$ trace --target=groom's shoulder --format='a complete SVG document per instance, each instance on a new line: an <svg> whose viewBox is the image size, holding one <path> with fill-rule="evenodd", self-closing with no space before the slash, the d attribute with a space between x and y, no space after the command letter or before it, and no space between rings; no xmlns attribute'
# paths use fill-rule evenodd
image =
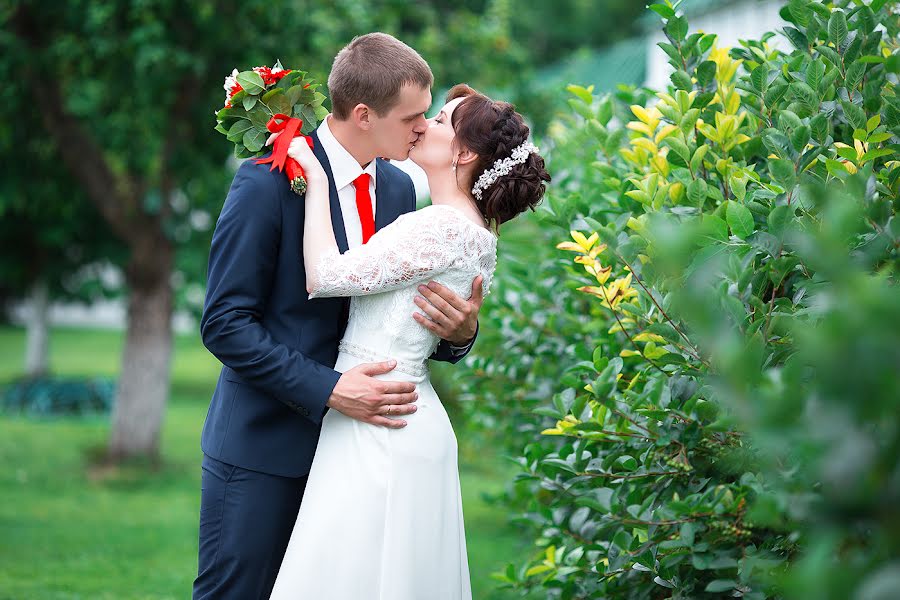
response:
<svg viewBox="0 0 900 600"><path fill-rule="evenodd" d="M390 193L399 195L406 194L408 198L406 207L403 211L410 211L415 209L416 196L414 183L408 173L384 159L378 159L377 167L379 171L379 177L390 191Z"/></svg>
<svg viewBox="0 0 900 600"><path fill-rule="evenodd" d="M263 194L280 195L283 190L281 188L287 185L287 180L279 170L271 170L271 164L258 164L254 157L243 161L239 166L232 182L230 194L248 192L254 195Z"/></svg>
<svg viewBox="0 0 900 600"><path fill-rule="evenodd" d="M385 181L390 185L413 186L412 180L407 173L387 160L379 158L377 161L377 169L382 172Z"/></svg>

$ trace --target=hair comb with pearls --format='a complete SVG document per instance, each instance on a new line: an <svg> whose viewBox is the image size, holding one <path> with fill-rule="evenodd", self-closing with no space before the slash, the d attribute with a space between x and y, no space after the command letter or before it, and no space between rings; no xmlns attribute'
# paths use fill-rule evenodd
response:
<svg viewBox="0 0 900 600"><path fill-rule="evenodd" d="M539 154L539 149L529 141L527 140L512 150L510 157L496 160L490 169L484 171L480 176L473 187L472 192L477 199L481 200L483 191L484 191L502 176L509 174L514 166L525 163L528 157L532 153Z"/></svg>

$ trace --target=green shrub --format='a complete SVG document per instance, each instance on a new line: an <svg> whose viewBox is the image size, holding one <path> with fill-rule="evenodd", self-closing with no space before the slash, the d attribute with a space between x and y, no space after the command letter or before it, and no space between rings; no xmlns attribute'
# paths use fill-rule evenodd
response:
<svg viewBox="0 0 900 600"><path fill-rule="evenodd" d="M551 598L689 598L698 597L889 598L900 586L900 295L897 286L900 106L895 90L900 62L896 9L886 3L792 1L781 11L794 51L781 53L767 43L772 34L732 49L717 48L714 34L688 33L688 23L669 2L650 6L663 18L674 85L650 103L643 93L625 89L600 99L589 89L570 86L573 114L550 126L554 189L540 215L545 229L558 234L556 258L532 239L521 259L498 274L501 297L488 304L488 319L467 392L472 410L490 425L501 427L522 468L510 505L535 534L541 553L530 565L512 565L497 578L513 587L544 588Z"/></svg>
<svg viewBox="0 0 900 600"><path fill-rule="evenodd" d="M115 382L108 378L80 378L44 376L43 377L23 378L8 385L2 397L0 408L5 414L20 414L32 416L78 415L109 413L113 400L115 388Z"/></svg>

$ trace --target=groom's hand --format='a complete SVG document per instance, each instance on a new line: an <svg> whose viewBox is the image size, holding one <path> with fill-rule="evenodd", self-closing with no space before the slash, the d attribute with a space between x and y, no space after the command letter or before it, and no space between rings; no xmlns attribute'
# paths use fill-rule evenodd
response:
<svg viewBox="0 0 900 600"><path fill-rule="evenodd" d="M482 283L483 279L480 275L473 280L471 297L467 300L459 296L448 288L436 282L430 282L426 285L419 285L418 290L421 295L416 297L414 302L427 316L417 312L412 315L417 322L443 339L457 346L467 346L476 334L479 311L483 303Z"/></svg>
<svg viewBox="0 0 900 600"><path fill-rule="evenodd" d="M415 413L418 407L413 402L419 397L412 382L396 382L377 379L373 376L390 372L396 365L395 360L386 362L361 364L343 373L337 383L326 405L337 410L347 416L363 422L395 429L400 429L407 425L407 421L390 418Z"/></svg>

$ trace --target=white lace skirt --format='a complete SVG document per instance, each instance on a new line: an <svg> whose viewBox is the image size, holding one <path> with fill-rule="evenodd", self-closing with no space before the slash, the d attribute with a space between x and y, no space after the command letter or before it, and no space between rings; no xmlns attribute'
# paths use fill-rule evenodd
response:
<svg viewBox="0 0 900 600"><path fill-rule="evenodd" d="M457 441L446 412L426 375L416 375L395 370L380 379L415 381L419 395L417 413L402 417L409 424L399 431L362 423L331 409L326 414L304 498L271 598L278 600L471 600L471 595L457 459ZM367 360L342 352L335 367L340 373Z"/></svg>

